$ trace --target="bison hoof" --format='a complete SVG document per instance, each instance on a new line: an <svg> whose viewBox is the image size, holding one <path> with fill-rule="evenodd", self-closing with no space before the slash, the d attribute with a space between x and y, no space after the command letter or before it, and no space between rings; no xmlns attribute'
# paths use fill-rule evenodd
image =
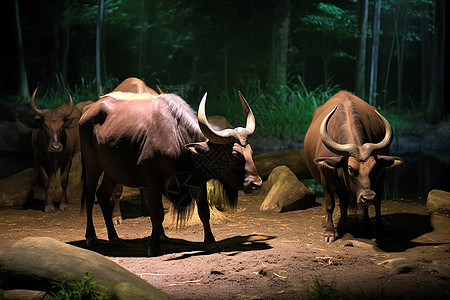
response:
<svg viewBox="0 0 450 300"><path fill-rule="evenodd" d="M328 243L335 241L335 233L333 232L325 232L325 242Z"/></svg>
<svg viewBox="0 0 450 300"><path fill-rule="evenodd" d="M124 246L124 244L122 240L118 237L117 236L115 237L109 239L109 240L112 245L117 246Z"/></svg>
<svg viewBox="0 0 450 300"><path fill-rule="evenodd" d="M60 204L59 209L61 211L66 211L68 208L68 204Z"/></svg>
<svg viewBox="0 0 450 300"><path fill-rule="evenodd" d="M122 217L120 216L116 217L114 217L112 218L113 222L114 225L118 225L122 223Z"/></svg>
<svg viewBox="0 0 450 300"><path fill-rule="evenodd" d="M94 246L99 244L99 241L97 237L96 236L92 236L90 237L86 237L86 244L88 248L90 248L94 247Z"/></svg>
<svg viewBox="0 0 450 300"><path fill-rule="evenodd" d="M50 205L46 205L45 208L45 212L48 213L52 213L56 211L56 209L53 204L48 204Z"/></svg>
<svg viewBox="0 0 450 300"><path fill-rule="evenodd" d="M218 253L222 251L222 250L215 242L213 243L205 244L204 248L205 252L212 253Z"/></svg>

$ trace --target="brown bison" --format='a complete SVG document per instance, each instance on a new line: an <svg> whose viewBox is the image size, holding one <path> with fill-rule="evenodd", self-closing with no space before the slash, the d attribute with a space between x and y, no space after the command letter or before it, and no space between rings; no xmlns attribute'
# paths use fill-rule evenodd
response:
<svg viewBox="0 0 450 300"><path fill-rule="evenodd" d="M363 206L363 223L367 228L370 222L368 214L369 205L375 205L377 230L378 234L382 230L381 213L381 197L383 193L383 185L385 177L385 169L399 165L404 161L399 157L387 156L392 138L392 130L390 124L375 108L351 93L341 91L335 95L314 111L313 119L305 137L304 144L306 163L312 175L322 186L324 191L326 208L325 241L329 242L334 240L336 236L332 215L335 207L335 193L339 198L340 210L341 214L338 225L338 233L342 234L347 214L348 206L354 208L357 204Z"/></svg>
<svg viewBox="0 0 450 300"><path fill-rule="evenodd" d="M107 226L108 238L111 242L120 243L111 216L109 200L117 184L142 188L150 209L152 232L150 237L148 255L153 256L160 254L160 236L165 236L162 224L164 217L162 193L182 211L194 198L197 203L199 216L203 224L205 246L214 248L216 243L209 224L210 215L205 183L210 179L218 179L224 186L228 193L231 204L235 203L238 189L249 193L261 187L262 183L252 159L252 150L246 139L255 131L255 118L249 106L241 94L240 99L247 115L247 124L245 128L240 127L232 129L216 130L208 122L205 113L206 93L200 104L198 117L185 101L175 94L162 94L158 96L143 94L112 93L105 96L89 107L80 120L80 132L84 179L82 200L87 212L86 242L89 246L97 241L92 218L92 212L97 184L100 175L104 171L104 178L96 193Z"/></svg>
<svg viewBox="0 0 450 300"><path fill-rule="evenodd" d="M65 104L55 109L42 109L37 107L35 101L36 89L31 98L31 107L36 114L36 118L22 118L21 122L32 129L32 146L33 148L37 183L44 187L45 195L45 212L54 212L55 208L52 201L49 197L48 192L51 177L60 169L62 193L59 209L63 212L68 206L68 202L66 190L68 183L68 179L74 153L79 150L79 142L78 123L81 113L75 106L70 93L66 90L69 100L69 104Z"/></svg>

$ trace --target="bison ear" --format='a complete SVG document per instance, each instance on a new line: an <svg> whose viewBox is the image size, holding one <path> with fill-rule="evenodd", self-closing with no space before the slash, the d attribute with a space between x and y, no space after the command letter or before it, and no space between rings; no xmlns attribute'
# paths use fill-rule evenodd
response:
<svg viewBox="0 0 450 300"><path fill-rule="evenodd" d="M385 168L389 168L397 166L402 164L404 161L402 158L398 157L382 155L377 155L377 162L381 167Z"/></svg>
<svg viewBox="0 0 450 300"><path fill-rule="evenodd" d="M336 157L325 157L317 158L313 161L319 166L323 166L331 169L335 169L339 167L343 157L342 156L338 156Z"/></svg>
<svg viewBox="0 0 450 300"><path fill-rule="evenodd" d="M75 118L66 119L64 125L65 128L73 128L77 126L79 122L79 118L77 117L73 117Z"/></svg>
<svg viewBox="0 0 450 300"><path fill-rule="evenodd" d="M190 143L185 145L186 148L190 151L195 154L202 155L208 152L209 152L210 149L207 142L197 142L195 143Z"/></svg>
<svg viewBox="0 0 450 300"><path fill-rule="evenodd" d="M39 128L41 125L41 119L27 118L20 118L20 122L25 125L25 126L33 129L34 128Z"/></svg>

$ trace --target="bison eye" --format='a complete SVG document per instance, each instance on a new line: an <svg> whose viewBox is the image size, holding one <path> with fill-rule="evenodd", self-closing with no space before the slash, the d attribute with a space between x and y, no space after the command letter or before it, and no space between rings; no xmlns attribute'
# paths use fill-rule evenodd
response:
<svg viewBox="0 0 450 300"><path fill-rule="evenodd" d="M354 176L356 172L355 171L351 166L348 166L348 171L351 176Z"/></svg>
<svg viewBox="0 0 450 300"><path fill-rule="evenodd" d="M239 152L235 150L234 151L233 149L232 154L233 157L238 159L242 157L243 155Z"/></svg>

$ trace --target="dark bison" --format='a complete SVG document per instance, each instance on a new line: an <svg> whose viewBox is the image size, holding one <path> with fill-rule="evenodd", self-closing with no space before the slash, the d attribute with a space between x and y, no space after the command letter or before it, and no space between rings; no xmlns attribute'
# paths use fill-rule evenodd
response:
<svg viewBox="0 0 450 300"><path fill-rule="evenodd" d="M112 221L109 203L110 198L117 183L132 187L141 187L149 206L152 226L148 253L151 257L160 254L160 236L164 236L162 224L164 217L162 193L182 210L194 198L197 203L199 216L203 224L205 246L214 248L216 243L209 224L210 213L206 190L206 181L213 178L220 181L229 194L229 198L232 203L237 199L237 191L242 189L249 193L261 187L262 183L252 159L252 150L246 139L255 131L255 118L248 104L239 92L240 99L247 115L247 124L245 128L240 127L218 131L211 126L207 120L205 113L206 93L200 104L198 117L185 101L175 94L162 94L158 96L143 94L112 93L105 96L91 106L83 115L80 121L80 132L84 174L82 202L86 207L87 215L86 241L89 246L97 241L92 216L95 192L100 204L108 231L108 239L113 242L120 243ZM97 180L103 171L104 178L96 194Z"/></svg>
<svg viewBox="0 0 450 300"><path fill-rule="evenodd" d="M149 94L155 96L159 95L156 91L147 86L142 80L134 77L129 77L120 83L112 92L132 93L137 94ZM122 194L123 190L123 185L118 183L112 195L112 201L114 204L112 215L113 223L116 224L122 224L122 218L120 208L120 198ZM141 214L149 216L149 209L146 201L143 196L143 192L141 189L140 193L141 205ZM126 96L130 99L133 97Z"/></svg>
<svg viewBox="0 0 450 300"><path fill-rule="evenodd" d="M59 209L63 212L68 206L68 202L66 190L68 183L68 178L74 153L79 150L79 140L78 123L81 113L75 106L70 93L66 90L69 100L69 104L65 104L55 109L41 109L36 106L35 99L37 88L31 98L31 107L36 114L36 118L22 118L21 122L32 129L32 144L34 155L35 167L37 178L37 183L44 187L45 195L45 212L54 212L55 208L52 201L49 197L48 192L51 177L60 169L62 193Z"/></svg>
<svg viewBox="0 0 450 300"><path fill-rule="evenodd" d="M347 214L348 206L354 208L357 204L363 206L363 223L367 228L370 222L368 214L369 205L375 205L377 232L382 230L381 213L381 198L383 194L383 185L385 177L385 169L399 165L404 161L399 157L387 156L392 138L392 130L390 124L375 108L351 93L341 91L315 110L311 124L305 136L304 144L306 163L312 175L322 186L325 194L326 212L325 239L328 243L336 238L332 215L335 205L334 195L338 195L341 214L338 225L338 233L342 234Z"/></svg>

